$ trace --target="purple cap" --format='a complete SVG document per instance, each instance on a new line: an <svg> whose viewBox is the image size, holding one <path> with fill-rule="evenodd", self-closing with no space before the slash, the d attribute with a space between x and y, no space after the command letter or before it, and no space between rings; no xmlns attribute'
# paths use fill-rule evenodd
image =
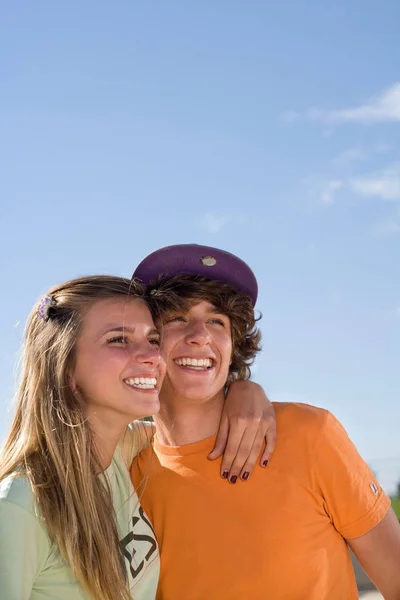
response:
<svg viewBox="0 0 400 600"><path fill-rule="evenodd" d="M254 274L248 265L238 257L226 251L211 247L194 244L181 244L168 246L155 251L143 259L133 273L133 277L139 280L145 285L147 285L161 276L170 277L183 274L204 276L209 279L232 285L240 292L249 295L254 307L256 303L258 292L258 285Z"/></svg>

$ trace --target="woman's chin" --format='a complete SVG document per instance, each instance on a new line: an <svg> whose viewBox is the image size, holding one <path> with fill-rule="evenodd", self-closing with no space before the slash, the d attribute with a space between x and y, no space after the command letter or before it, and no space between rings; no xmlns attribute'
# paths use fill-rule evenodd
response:
<svg viewBox="0 0 400 600"><path fill-rule="evenodd" d="M152 396L148 395L147 399L141 401L134 407L136 415L133 420L147 417L155 415L159 412L160 408L160 403L157 395Z"/></svg>

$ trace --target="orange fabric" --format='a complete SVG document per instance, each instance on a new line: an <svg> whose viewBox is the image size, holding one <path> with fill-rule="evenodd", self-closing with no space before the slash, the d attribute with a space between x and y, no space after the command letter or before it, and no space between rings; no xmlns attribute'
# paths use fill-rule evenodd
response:
<svg viewBox="0 0 400 600"><path fill-rule="evenodd" d="M266 469L257 468L246 483L239 481L233 486L220 478L218 464L207 459L215 438L180 447L165 447L156 442L135 459L132 468L132 478L144 508L153 524L159 542L161 557L161 571L157 600L356 600L358 596L348 549L344 539L363 535L380 522L390 506L390 501L357 451L339 422L327 411L306 405L277 403L275 407L278 433L277 446L273 457Z"/></svg>

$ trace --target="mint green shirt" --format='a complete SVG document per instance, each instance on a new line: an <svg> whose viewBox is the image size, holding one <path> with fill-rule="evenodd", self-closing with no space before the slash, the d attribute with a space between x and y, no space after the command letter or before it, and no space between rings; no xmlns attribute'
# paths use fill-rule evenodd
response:
<svg viewBox="0 0 400 600"><path fill-rule="evenodd" d="M44 526L38 517L38 511L28 479L11 475L0 483L0 600L91 600L74 577L70 569L50 540ZM131 483L129 473L118 447L111 464L104 474L108 479L112 490L114 507L116 512L120 536L120 541L125 561L131 595L136 600L154 600L156 594L159 572L159 556L157 543L153 529L139 502L137 495Z"/></svg>

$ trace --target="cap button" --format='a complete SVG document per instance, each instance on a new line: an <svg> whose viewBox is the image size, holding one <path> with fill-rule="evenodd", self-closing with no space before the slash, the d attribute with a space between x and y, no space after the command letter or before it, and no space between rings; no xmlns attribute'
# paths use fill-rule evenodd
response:
<svg viewBox="0 0 400 600"><path fill-rule="evenodd" d="M211 267L216 265L217 261L216 258L215 258L211 256L205 256L201 258L201 262L203 266L207 267Z"/></svg>

